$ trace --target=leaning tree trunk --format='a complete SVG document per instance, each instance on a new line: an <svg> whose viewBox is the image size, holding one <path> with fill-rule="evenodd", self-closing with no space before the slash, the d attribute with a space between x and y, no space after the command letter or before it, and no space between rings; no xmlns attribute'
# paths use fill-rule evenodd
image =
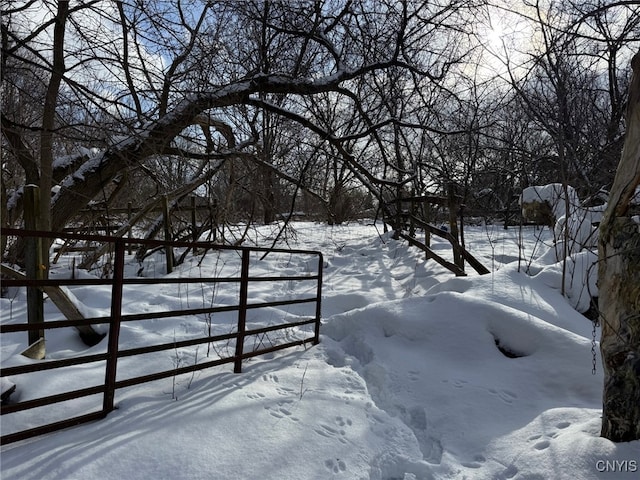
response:
<svg viewBox="0 0 640 480"><path fill-rule="evenodd" d="M615 442L631 441L640 439L640 225L632 220L630 211L631 201L640 182L640 51L632 60L633 75L630 89L627 116L627 129L625 143L612 188L609 202L600 226L599 251L599 306L602 324L601 349L604 371L603 409L601 435Z"/></svg>

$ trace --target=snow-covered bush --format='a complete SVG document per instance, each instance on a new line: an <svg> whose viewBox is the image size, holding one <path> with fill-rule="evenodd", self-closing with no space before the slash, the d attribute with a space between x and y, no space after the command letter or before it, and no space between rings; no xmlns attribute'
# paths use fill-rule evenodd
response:
<svg viewBox="0 0 640 480"><path fill-rule="evenodd" d="M528 187L522 191L521 204L525 218L533 212L538 214L542 211L548 211L553 218L553 242L529 269L529 273L541 278L549 285L562 291L572 306L582 313L590 309L592 297L597 297L597 250L598 232L597 227L606 206L588 207L582 206L579 198L574 188L569 186L565 187L561 184L554 183L549 185Z"/></svg>
<svg viewBox="0 0 640 480"><path fill-rule="evenodd" d="M552 225L561 217L566 215L568 201L569 205L569 209L580 204L575 188L568 186L566 188L566 196L564 186L559 183L547 184L549 185L528 187L523 190L520 200L520 203L525 219L542 223L548 223Z"/></svg>
<svg viewBox="0 0 640 480"><path fill-rule="evenodd" d="M554 239L554 245L549 254L545 256L546 260L554 263L563 259L565 255L577 253L585 249L595 248L597 244L597 226L605 206L591 207L583 207L574 188L555 183L543 186L534 186L525 188L521 196L521 206L525 219L540 221L542 216L549 215L548 224L553 225Z"/></svg>
<svg viewBox="0 0 640 480"><path fill-rule="evenodd" d="M597 281L597 264L598 258L597 253L590 250L583 250L582 252L568 256L564 265L565 273L563 277L563 261L557 262L544 266L538 270L534 277L540 279L547 285L555 289L564 291L565 296L570 304L578 311L584 313L591 307L592 298L598 296Z"/></svg>

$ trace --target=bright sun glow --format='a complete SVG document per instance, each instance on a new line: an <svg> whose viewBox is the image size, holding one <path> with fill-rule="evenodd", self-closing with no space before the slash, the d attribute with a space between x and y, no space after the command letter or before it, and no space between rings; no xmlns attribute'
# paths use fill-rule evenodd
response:
<svg viewBox="0 0 640 480"><path fill-rule="evenodd" d="M492 77L498 74L504 73L508 55L505 50L506 46L509 42L509 32L503 22L495 18L491 18L485 23L478 26L478 41L481 46L481 59L478 65L478 73L482 76Z"/></svg>
<svg viewBox="0 0 640 480"><path fill-rule="evenodd" d="M504 74L509 69L512 74L518 75L519 66L525 60L523 54L532 44L534 35L530 23L523 16L497 8L487 10L485 18L478 19L477 29L478 33L478 41L482 47L481 59L479 73L491 77Z"/></svg>
<svg viewBox="0 0 640 480"><path fill-rule="evenodd" d="M486 34L486 42L488 47L493 50L497 49L502 48L503 44L503 37L505 33L503 29L500 25L492 25L488 30Z"/></svg>

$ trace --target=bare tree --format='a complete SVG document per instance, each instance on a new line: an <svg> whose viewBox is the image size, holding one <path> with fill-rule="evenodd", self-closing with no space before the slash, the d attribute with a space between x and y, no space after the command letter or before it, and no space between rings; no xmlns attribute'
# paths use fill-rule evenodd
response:
<svg viewBox="0 0 640 480"><path fill-rule="evenodd" d="M227 1L169 0L144 4L122 1L112 3L95 0L69 7L68 2L42 3L53 8L40 25L31 25L31 10L39 7L41 3L17 4L3 16L3 59L7 73L3 78L3 86L17 90L36 107L46 100L35 124L16 115L18 108L3 108L3 137L10 155L47 193L55 182L60 188L42 207L43 226L57 231L66 226L86 203L114 187L110 183L128 169L152 173L152 167L177 163L227 160L234 162L253 154L264 165L272 166L273 138L264 135L259 143L243 141L229 143L223 124L238 123L237 106L253 106L278 117L297 123L328 146L353 177L373 191L386 182L384 168L372 169L361 163L362 141L376 146L378 156L388 158L389 152L381 137L374 136L382 128L398 129L400 118L375 116L383 93L361 87L390 72L406 72L408 91L443 84L451 65L459 61L464 52L451 48L469 2L345 2L332 0L312 2ZM305 107L319 95L331 92L331 103L350 102L359 120L351 123L352 132L337 131L318 124ZM42 91L20 89L20 69L28 70L34 79L42 81ZM75 161L56 178L62 152ZM10 217L17 218L19 201L10 202ZM246 126L234 129L237 135L252 130ZM272 101L286 96L286 103Z"/></svg>
<svg viewBox="0 0 640 480"><path fill-rule="evenodd" d="M637 6L627 2L559 2L553 1L536 1L518 13L528 26L535 41L524 46L525 50L515 53L505 45L505 50L499 53L499 60L505 62L509 81L518 98L519 106L530 118L533 128L554 141L545 155L546 169L556 182L571 178L571 183L585 197L609 186L615 170L615 159L619 157L622 143L622 111L626 97L626 77L619 63L632 55L632 43L638 34L640 11Z"/></svg>

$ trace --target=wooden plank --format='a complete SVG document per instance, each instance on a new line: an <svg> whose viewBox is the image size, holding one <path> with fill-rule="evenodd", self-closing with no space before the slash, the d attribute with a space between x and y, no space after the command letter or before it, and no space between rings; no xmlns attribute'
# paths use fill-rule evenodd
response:
<svg viewBox="0 0 640 480"><path fill-rule="evenodd" d="M475 269L478 274L483 275L491 273L489 269L486 267L469 252L465 248L460 247L461 252L464 259Z"/></svg>
<svg viewBox="0 0 640 480"><path fill-rule="evenodd" d="M0 377L0 401L5 402L8 400L12 393L14 393L16 389L16 385L11 381L5 377Z"/></svg>
<svg viewBox="0 0 640 480"><path fill-rule="evenodd" d="M56 306L65 317L69 320L81 320L85 318L70 297L73 296L71 292L63 290L60 286L43 286L39 288L50 297L49 298ZM87 345L92 346L98 343L104 336L104 334L97 333L91 325L81 325L75 327L79 332L82 339ZM21 280L26 280L27 278L25 274L5 265L0 265L1 272L13 278Z"/></svg>
<svg viewBox="0 0 640 480"><path fill-rule="evenodd" d="M486 267L469 252L464 247L460 246L453 236L448 232L442 230L417 218L413 218L414 223L425 230L435 235L448 240L454 249L458 249L459 252L466 261L481 275L490 273L490 270Z"/></svg>
<svg viewBox="0 0 640 480"><path fill-rule="evenodd" d="M30 345L25 350L20 353L21 355L31 359L37 360L41 360L45 358L46 349L45 348L45 339L41 336L37 341Z"/></svg>
<svg viewBox="0 0 640 480"><path fill-rule="evenodd" d="M428 257L433 259L439 264L446 268L452 272L457 276L466 276L466 273L458 266L448 261L441 257L428 247L421 242L415 239L404 233L399 232L399 236L408 241L412 245L419 248L427 253Z"/></svg>

